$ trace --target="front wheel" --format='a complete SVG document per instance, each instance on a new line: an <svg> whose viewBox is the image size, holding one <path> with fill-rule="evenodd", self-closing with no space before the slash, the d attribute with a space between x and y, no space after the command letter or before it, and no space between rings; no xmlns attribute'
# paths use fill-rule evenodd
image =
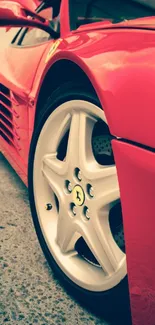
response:
<svg viewBox="0 0 155 325"><path fill-rule="evenodd" d="M93 304L98 301L102 305L104 301L111 303L111 298L115 299L115 306L118 301L117 297L119 288L123 287L127 272L126 265L126 259L119 189L117 175L111 144L112 137L110 134L105 115L95 95L91 92L78 85L70 83L61 87L49 98L44 110L41 114L39 123L34 131L30 152L29 167L29 193L31 210L35 227L41 247L51 267L72 292L86 303Z"/></svg>

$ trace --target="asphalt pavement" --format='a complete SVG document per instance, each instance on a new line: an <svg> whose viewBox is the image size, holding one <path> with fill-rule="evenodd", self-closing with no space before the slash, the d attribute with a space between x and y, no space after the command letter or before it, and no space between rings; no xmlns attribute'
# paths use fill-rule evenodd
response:
<svg viewBox="0 0 155 325"><path fill-rule="evenodd" d="M116 318L111 322L103 320L103 318L96 316L81 306L68 295L63 287L59 283L50 269L44 257L39 245L32 222L28 199L28 193L27 189L5 158L0 153L0 325L8 324L9 325L27 324L52 325L56 324L60 325L64 324L69 325L120 325L120 320ZM127 321L124 320L122 324L127 325Z"/></svg>

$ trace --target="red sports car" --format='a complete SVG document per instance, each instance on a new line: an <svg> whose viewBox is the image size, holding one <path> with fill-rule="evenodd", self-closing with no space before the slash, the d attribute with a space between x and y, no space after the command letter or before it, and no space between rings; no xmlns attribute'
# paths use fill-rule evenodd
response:
<svg viewBox="0 0 155 325"><path fill-rule="evenodd" d="M93 303L107 298L111 295L116 298L117 292L127 281L126 250L128 246L131 219L122 219L122 204L124 214L133 209L130 204L136 197L137 206L143 203L142 197L143 189L142 184L131 180L142 175L140 168L155 147L154 117L155 87L155 23L153 1L148 2L150 6L145 5L146 1L118 0L65 0L5 1L1 0L0 5L0 27L6 27L5 39L13 34L10 44L1 45L0 58L0 144L1 150L28 188L33 221L41 247L50 265L57 273L60 279L77 295L87 302ZM147 178L147 167L143 174ZM123 227L126 234L125 241ZM121 190L121 203L119 185Z"/></svg>

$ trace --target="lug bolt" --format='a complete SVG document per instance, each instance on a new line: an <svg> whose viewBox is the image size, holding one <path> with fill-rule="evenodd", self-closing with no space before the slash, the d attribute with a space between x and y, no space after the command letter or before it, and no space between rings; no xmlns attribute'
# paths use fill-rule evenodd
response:
<svg viewBox="0 0 155 325"><path fill-rule="evenodd" d="M47 203L45 207L46 210L48 211L52 210L52 204L51 203Z"/></svg>
<svg viewBox="0 0 155 325"><path fill-rule="evenodd" d="M85 216L87 220L90 220L90 212L88 208L86 206L85 212Z"/></svg>
<svg viewBox="0 0 155 325"><path fill-rule="evenodd" d="M79 181L82 181L82 174L80 170L79 170L77 174L77 177Z"/></svg>
<svg viewBox="0 0 155 325"><path fill-rule="evenodd" d="M92 186L90 186L88 190L89 195L92 199L94 196L94 190Z"/></svg>
<svg viewBox="0 0 155 325"><path fill-rule="evenodd" d="M72 192L72 184L69 182L68 181L67 188L70 193Z"/></svg>
<svg viewBox="0 0 155 325"><path fill-rule="evenodd" d="M76 216L77 210L76 206L74 205L72 205L72 211L74 216Z"/></svg>

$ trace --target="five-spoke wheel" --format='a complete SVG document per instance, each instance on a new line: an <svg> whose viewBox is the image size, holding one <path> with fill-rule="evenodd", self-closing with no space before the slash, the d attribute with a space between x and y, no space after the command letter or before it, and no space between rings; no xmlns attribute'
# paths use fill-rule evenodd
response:
<svg viewBox="0 0 155 325"><path fill-rule="evenodd" d="M126 258L124 246L123 227L120 204L120 196L117 175L111 144L111 137L104 112L100 107L91 100L88 95L74 95L73 90L69 100L60 93L54 108L48 104L46 112L42 117L33 140L30 159L29 172L30 201L35 225L41 245L50 264L54 263L59 271L76 287L92 293L100 293L116 287L126 276Z"/></svg>

